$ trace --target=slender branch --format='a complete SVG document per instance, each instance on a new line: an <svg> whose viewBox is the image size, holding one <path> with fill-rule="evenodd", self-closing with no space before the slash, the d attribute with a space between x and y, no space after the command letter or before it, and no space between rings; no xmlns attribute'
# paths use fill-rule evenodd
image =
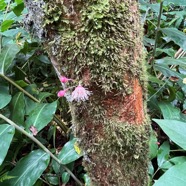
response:
<svg viewBox="0 0 186 186"><path fill-rule="evenodd" d="M0 77L4 78L6 80L13 85L22 92L29 97L29 98L38 103L42 102L36 98L26 91L12 80L8 77L3 74L0 74ZM69 130L67 126L62 122L61 121L55 114L54 116L54 120L62 129L66 134L68 130Z"/></svg>
<svg viewBox="0 0 186 186"><path fill-rule="evenodd" d="M155 35L155 43L153 53L153 58L155 58L155 56L157 45L158 35L160 28L161 17L163 8L163 0L160 4L160 6L158 18L158 22Z"/></svg>
<svg viewBox="0 0 186 186"><path fill-rule="evenodd" d="M17 129L19 131L29 138L34 142L42 149L52 157L50 158L52 158L64 168L71 176L78 184L82 186L83 185L80 181L66 166L62 164L62 162L47 149L42 143L33 136L27 132L22 128L20 127L12 121L6 117L4 115L0 114L0 118L1 118Z"/></svg>

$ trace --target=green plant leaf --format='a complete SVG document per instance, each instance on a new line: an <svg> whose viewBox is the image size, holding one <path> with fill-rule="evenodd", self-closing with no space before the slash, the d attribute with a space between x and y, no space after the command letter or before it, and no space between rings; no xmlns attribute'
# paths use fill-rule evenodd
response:
<svg viewBox="0 0 186 186"><path fill-rule="evenodd" d="M83 154L83 153L82 151L79 155L76 151L74 147L75 144L77 140L75 137L74 139L73 139L66 143L62 149L59 153L58 157L61 161L63 164L67 164L72 162L80 158Z"/></svg>
<svg viewBox="0 0 186 186"><path fill-rule="evenodd" d="M16 55L20 50L18 46L15 44L10 45L8 46L3 48L2 53L0 53L0 74L5 74L6 72L12 64L12 62Z"/></svg>
<svg viewBox="0 0 186 186"><path fill-rule="evenodd" d="M157 138L156 137L154 132L151 132L149 143L149 153L150 159L152 159L157 156L158 150Z"/></svg>
<svg viewBox="0 0 186 186"><path fill-rule="evenodd" d="M0 85L0 109L4 108L11 100L12 97L11 96L9 93L9 87L8 86Z"/></svg>
<svg viewBox="0 0 186 186"><path fill-rule="evenodd" d="M171 65L178 65L184 67L186 67L186 62L185 64L186 58L186 57L183 57L178 59L167 57L164 58L156 60L156 64L159 64L168 65L166 66Z"/></svg>
<svg viewBox="0 0 186 186"><path fill-rule="evenodd" d="M174 107L171 103L161 102L159 103L158 104L158 105L160 108L163 115L164 119L167 119L180 120L181 112L178 108Z"/></svg>
<svg viewBox="0 0 186 186"><path fill-rule="evenodd" d="M38 132L42 129L52 120L53 116L55 113L57 106L57 101L56 101L52 103L48 103L44 104L42 103L36 106L35 109L30 112L28 117L26 121L26 127L27 131L31 131L28 129L32 126L34 126L37 130Z"/></svg>
<svg viewBox="0 0 186 186"><path fill-rule="evenodd" d="M184 0L164 0L164 2L170 3L174 3L175 5L186 6L186 1Z"/></svg>
<svg viewBox="0 0 186 186"><path fill-rule="evenodd" d="M168 142L169 141L165 141L160 147L158 150L157 161L159 167L161 168L162 165L168 160L170 151L170 146Z"/></svg>
<svg viewBox="0 0 186 186"><path fill-rule="evenodd" d="M13 8L13 12L14 12L16 16L20 16L22 12L24 9L24 3L20 3L15 7Z"/></svg>
<svg viewBox="0 0 186 186"><path fill-rule="evenodd" d="M44 171L47 167L49 163L50 159L50 158L49 154L48 154L42 150L38 149L40 150L37 150L33 151L19 161L16 165L8 174L10 176L15 176L15 178L13 178L2 183L0 183L0 186L8 185L15 186L33 186L34 184Z"/></svg>
<svg viewBox="0 0 186 186"><path fill-rule="evenodd" d="M62 183L64 184L68 183L68 182L70 179L70 174L67 172L63 172L62 175Z"/></svg>
<svg viewBox="0 0 186 186"><path fill-rule="evenodd" d="M6 5L5 1L4 0L0 0L0 9L1 11L5 9Z"/></svg>
<svg viewBox="0 0 186 186"><path fill-rule="evenodd" d="M6 156L7 153L13 137L15 132L15 128L10 125L6 124L1 124L0 127L0 150L1 148L0 153L0 165L1 165L3 161Z"/></svg>
<svg viewBox="0 0 186 186"><path fill-rule="evenodd" d="M17 92L19 93L15 94L11 102L11 116L12 122L13 120L16 124L20 125L24 125L24 121L25 109L25 105L24 94L21 92Z"/></svg>
<svg viewBox="0 0 186 186"><path fill-rule="evenodd" d="M185 150L186 150L186 123L184 122L179 121L175 120L171 120L163 119L165 120L157 119L153 119L153 121L155 121L162 129L172 141L181 147Z"/></svg>
<svg viewBox="0 0 186 186"><path fill-rule="evenodd" d="M13 20L9 19L11 20L6 20L1 23L1 32L3 32L9 29L13 23L15 21Z"/></svg>
<svg viewBox="0 0 186 186"><path fill-rule="evenodd" d="M182 50L186 50L186 37L185 33L182 32L175 28L162 28L161 31L165 34L173 41L182 48L184 49Z"/></svg>
<svg viewBox="0 0 186 186"><path fill-rule="evenodd" d="M154 185L152 186L185 186L186 184L186 178L185 174L186 170L186 161L185 163L179 164L172 167L168 170L157 180L156 180Z"/></svg>

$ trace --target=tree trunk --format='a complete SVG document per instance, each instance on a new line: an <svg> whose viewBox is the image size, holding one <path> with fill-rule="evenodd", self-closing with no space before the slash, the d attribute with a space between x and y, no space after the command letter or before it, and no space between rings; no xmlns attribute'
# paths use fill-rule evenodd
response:
<svg viewBox="0 0 186 186"><path fill-rule="evenodd" d="M81 103L72 102L70 105L72 113L74 134L79 138L79 142L86 154L84 161L84 165L92 181L92 185L108 186L112 185L123 186L147 186L148 150L149 126L146 111L146 84L144 63L144 56L142 44L142 31L140 23L140 16L138 10L138 3L134 0L41 0L35 1L25 0L29 13L25 19L25 23L30 30L42 40L55 68L59 75L61 74L79 81L93 92L89 100Z"/></svg>

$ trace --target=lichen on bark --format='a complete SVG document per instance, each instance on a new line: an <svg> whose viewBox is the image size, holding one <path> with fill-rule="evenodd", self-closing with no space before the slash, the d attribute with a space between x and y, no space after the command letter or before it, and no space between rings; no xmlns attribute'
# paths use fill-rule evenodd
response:
<svg viewBox="0 0 186 186"><path fill-rule="evenodd" d="M74 79L81 80L84 85L88 86L93 93L89 101L85 103L72 103L71 107L75 134L78 138L81 146L87 155L84 162L85 167L92 179L93 185L113 185L130 186L147 185L148 149L149 128L146 110L146 83L144 66L143 64L144 56L142 44L142 32L137 2L133 0L57 0L39 0L34 2L25 0L29 13L25 21L27 27L31 27L34 34L41 38L46 49L50 57L56 62L58 70L60 73ZM37 11L37 17L33 16ZM36 7L37 2L39 6Z"/></svg>

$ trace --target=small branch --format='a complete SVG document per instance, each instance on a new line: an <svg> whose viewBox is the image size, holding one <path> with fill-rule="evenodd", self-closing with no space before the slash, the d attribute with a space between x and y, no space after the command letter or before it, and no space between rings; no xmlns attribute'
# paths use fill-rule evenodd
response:
<svg viewBox="0 0 186 186"><path fill-rule="evenodd" d="M44 145L33 136L27 132L22 128L20 127L12 121L8 119L8 118L1 114L0 113L0 118L1 118L17 129L19 131L29 138L34 142L42 149L52 157L50 158L52 158L64 168L71 176L79 185L83 186L83 185L80 181L66 166L62 164L62 162L47 149Z"/></svg>
<svg viewBox="0 0 186 186"><path fill-rule="evenodd" d="M157 45L158 35L160 28L161 17L163 8L163 2L161 2L160 5L159 13L158 18L158 24L156 29L155 38L155 43L153 53L153 56L152 54L154 60L155 56Z"/></svg>
<svg viewBox="0 0 186 186"><path fill-rule="evenodd" d="M12 80L8 77L3 74L0 74L0 77L4 78L6 80L13 85L22 92L29 97L29 98L38 103L42 102L36 98L26 91ZM62 129L66 134L68 130L69 130L67 126L62 122L61 121L55 114L54 116L54 120Z"/></svg>

